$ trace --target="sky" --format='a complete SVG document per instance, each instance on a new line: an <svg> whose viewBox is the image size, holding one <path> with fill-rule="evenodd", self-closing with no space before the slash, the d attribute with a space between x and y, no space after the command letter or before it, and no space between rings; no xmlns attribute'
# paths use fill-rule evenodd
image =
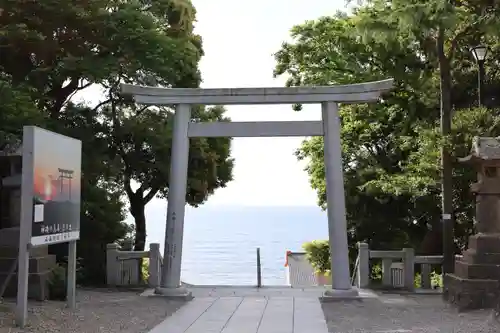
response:
<svg viewBox="0 0 500 333"><path fill-rule="evenodd" d="M324 16L333 15L336 11L345 9L345 0L218 0L192 0L197 12L196 32L202 36L205 55L200 64L204 88L281 87L286 83L284 78L273 79L273 71L275 64L273 53L277 52L283 42L289 40L289 31L295 25ZM305 164L297 161L294 153L305 138L234 138L232 144L232 157L236 158L233 173L234 180L225 188L219 189L209 199L205 205L258 206L315 206L317 201L316 193L310 187L308 175L304 170ZM302 112L294 112L289 105L248 105L246 106L227 106L227 115L234 121L282 121L321 120L319 105L306 106ZM83 93L82 97L86 99L96 95L96 90ZM159 199L153 199L152 205L160 204Z"/></svg>

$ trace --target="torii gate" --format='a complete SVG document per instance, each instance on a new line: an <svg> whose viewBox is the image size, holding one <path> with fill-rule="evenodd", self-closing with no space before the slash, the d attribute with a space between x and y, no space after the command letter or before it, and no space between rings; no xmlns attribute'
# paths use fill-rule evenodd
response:
<svg viewBox="0 0 500 333"><path fill-rule="evenodd" d="M272 137L295 136L324 136L324 159L326 174L327 211L332 273L332 289L327 291L328 296L348 297L357 295L357 290L352 289L350 278L343 174L338 103L364 103L377 101L383 93L391 89L393 85L393 78L381 81L357 84L332 86L269 88L241 88L219 89L185 88L160 88L122 84L122 94L132 95L136 103L150 105L176 105L173 131L166 227L163 266L160 287L156 289L156 293L168 296L190 296L189 292L181 286L181 261L183 240L189 149L189 137ZM216 105L277 104L296 104L305 104L320 103L322 110L322 121L240 122L215 122L199 123L191 122L191 104Z"/></svg>

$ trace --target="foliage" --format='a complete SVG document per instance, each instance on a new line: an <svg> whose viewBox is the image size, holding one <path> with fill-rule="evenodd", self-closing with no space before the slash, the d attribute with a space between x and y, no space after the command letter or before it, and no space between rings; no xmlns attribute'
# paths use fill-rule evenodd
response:
<svg viewBox="0 0 500 333"><path fill-rule="evenodd" d="M370 268L370 281L381 281L382 279L382 267L380 263L374 263L376 264L372 264Z"/></svg>
<svg viewBox="0 0 500 333"><path fill-rule="evenodd" d="M60 265L56 265L51 271L48 285L49 291L49 298L52 300L56 300L65 301L67 296L67 272L66 267Z"/></svg>
<svg viewBox="0 0 500 333"><path fill-rule="evenodd" d="M435 272L431 272L431 284L432 288L443 288L443 283L442 274L439 274Z"/></svg>
<svg viewBox="0 0 500 333"><path fill-rule="evenodd" d="M307 259L317 273L328 273L331 271L330 250L328 240L315 240L310 242L304 243L302 247L305 251Z"/></svg>
<svg viewBox="0 0 500 333"><path fill-rule="evenodd" d="M67 285L68 263L68 258L64 257L61 261L54 266L51 271L48 283L49 293L49 298L53 300L59 300L63 301L66 300L67 292ZM82 258L77 258L76 267L76 281L77 285L82 281L87 281L85 276L86 270L82 269Z"/></svg>
<svg viewBox="0 0 500 333"><path fill-rule="evenodd" d="M78 252L82 259L82 283L101 284L105 281L105 246L130 236L130 227L124 223L126 198L132 214L136 219L136 249L143 249L146 235L144 209L148 201L156 195L168 195L168 170L170 163L170 137L172 112L170 108L142 108L119 96L119 82L168 87L197 87L201 80L198 63L203 54L201 37L193 33L195 11L189 0L129 1L114 1L95 0L75 3L50 0L33 2L0 0L0 8L8 8L9 15L0 15L0 95L2 102L0 117L0 146L20 139L22 125L33 124L79 139L83 141L81 239L78 243ZM230 139L201 139L192 141L189 174L188 203L195 205L203 203L214 190L231 180L232 161L229 157ZM193 120L225 120L222 107L208 109L200 108L193 111ZM89 96L81 93L90 87L101 87L103 100L88 100ZM67 245L55 245L49 250L62 260L67 253ZM83 103L69 102L76 93L85 97ZM132 190L135 181L139 183L138 189Z"/></svg>
<svg viewBox="0 0 500 333"><path fill-rule="evenodd" d="M358 241L368 242L370 248L389 249L405 247L416 247L418 252L432 254L441 252L439 147L447 144L453 159L467 155L473 135L498 135L498 112L494 109L498 103L498 70L492 62L486 64L489 90L486 99L489 110L472 108L476 103L475 89L477 85L476 67L468 48L482 41L491 47L491 59L499 58L498 36L483 33L495 30L499 23L496 6L488 2L460 2L453 6L436 1L402 0L364 2L350 15L343 13L306 22L291 29L292 41L284 44L275 55L276 61L275 76L286 75L288 86L347 84L393 77L395 81L394 89L375 104L341 105L340 112L342 127L341 131L349 238L351 248ZM457 223L455 231L457 250L463 247L471 228L473 199L467 189L475 176L470 168L454 163L453 202ZM326 197L322 137L305 139L296 156L308 162L306 167L312 187L317 191L319 204L326 209ZM450 105L455 108L452 133L445 138L438 135L441 73L450 73ZM439 45L444 47L440 55Z"/></svg>
<svg viewBox="0 0 500 333"><path fill-rule="evenodd" d="M141 271L141 277L142 281L147 282L149 278L149 258L146 258L142 260Z"/></svg>
<svg viewBox="0 0 500 333"><path fill-rule="evenodd" d="M103 136L108 138L110 145L109 149L113 157L114 165L119 172L116 180L124 189L130 204L130 212L135 221L135 250L143 250L146 238L145 205L156 196L168 197L173 113L169 108L153 108L124 105L120 108L112 104L103 108L101 115L107 126L107 133ZM190 142L187 193L186 197L188 204L196 206L203 203L216 188L223 187L232 179L232 171L233 161L230 157L230 138L192 138ZM230 121L222 115L225 110L220 107L207 108L201 107L195 107L192 113L192 118L196 121ZM134 184L138 184L138 188L134 190Z"/></svg>

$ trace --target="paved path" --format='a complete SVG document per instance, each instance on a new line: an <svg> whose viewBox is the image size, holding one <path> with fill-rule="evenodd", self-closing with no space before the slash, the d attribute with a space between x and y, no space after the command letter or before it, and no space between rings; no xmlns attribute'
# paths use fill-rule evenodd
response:
<svg viewBox="0 0 500 333"><path fill-rule="evenodd" d="M321 306L317 297L295 297L287 296L283 297L251 296L224 296L220 297L198 297L153 329L149 333L327 333L328 331Z"/></svg>

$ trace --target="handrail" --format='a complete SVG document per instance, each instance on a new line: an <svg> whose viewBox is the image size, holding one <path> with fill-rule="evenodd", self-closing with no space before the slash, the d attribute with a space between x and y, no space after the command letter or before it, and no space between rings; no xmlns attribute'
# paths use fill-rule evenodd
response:
<svg viewBox="0 0 500 333"><path fill-rule="evenodd" d="M359 256L357 256L356 259L354 268L353 273L351 279L351 286L355 286L355 285L357 274L359 263Z"/></svg>
<svg viewBox="0 0 500 333"><path fill-rule="evenodd" d="M257 287L260 288L262 287L262 276L261 265L261 261L260 248L258 248L256 249L257 261Z"/></svg>
<svg viewBox="0 0 500 333"><path fill-rule="evenodd" d="M153 288L159 286L160 281L161 269L163 263L163 259L160 252L158 243L151 243L149 246L149 251L135 251L121 250L119 245L115 244L107 244L106 258L107 284L110 286L135 286L144 284L144 278L142 274L142 265L143 259L148 259L148 285Z"/></svg>

